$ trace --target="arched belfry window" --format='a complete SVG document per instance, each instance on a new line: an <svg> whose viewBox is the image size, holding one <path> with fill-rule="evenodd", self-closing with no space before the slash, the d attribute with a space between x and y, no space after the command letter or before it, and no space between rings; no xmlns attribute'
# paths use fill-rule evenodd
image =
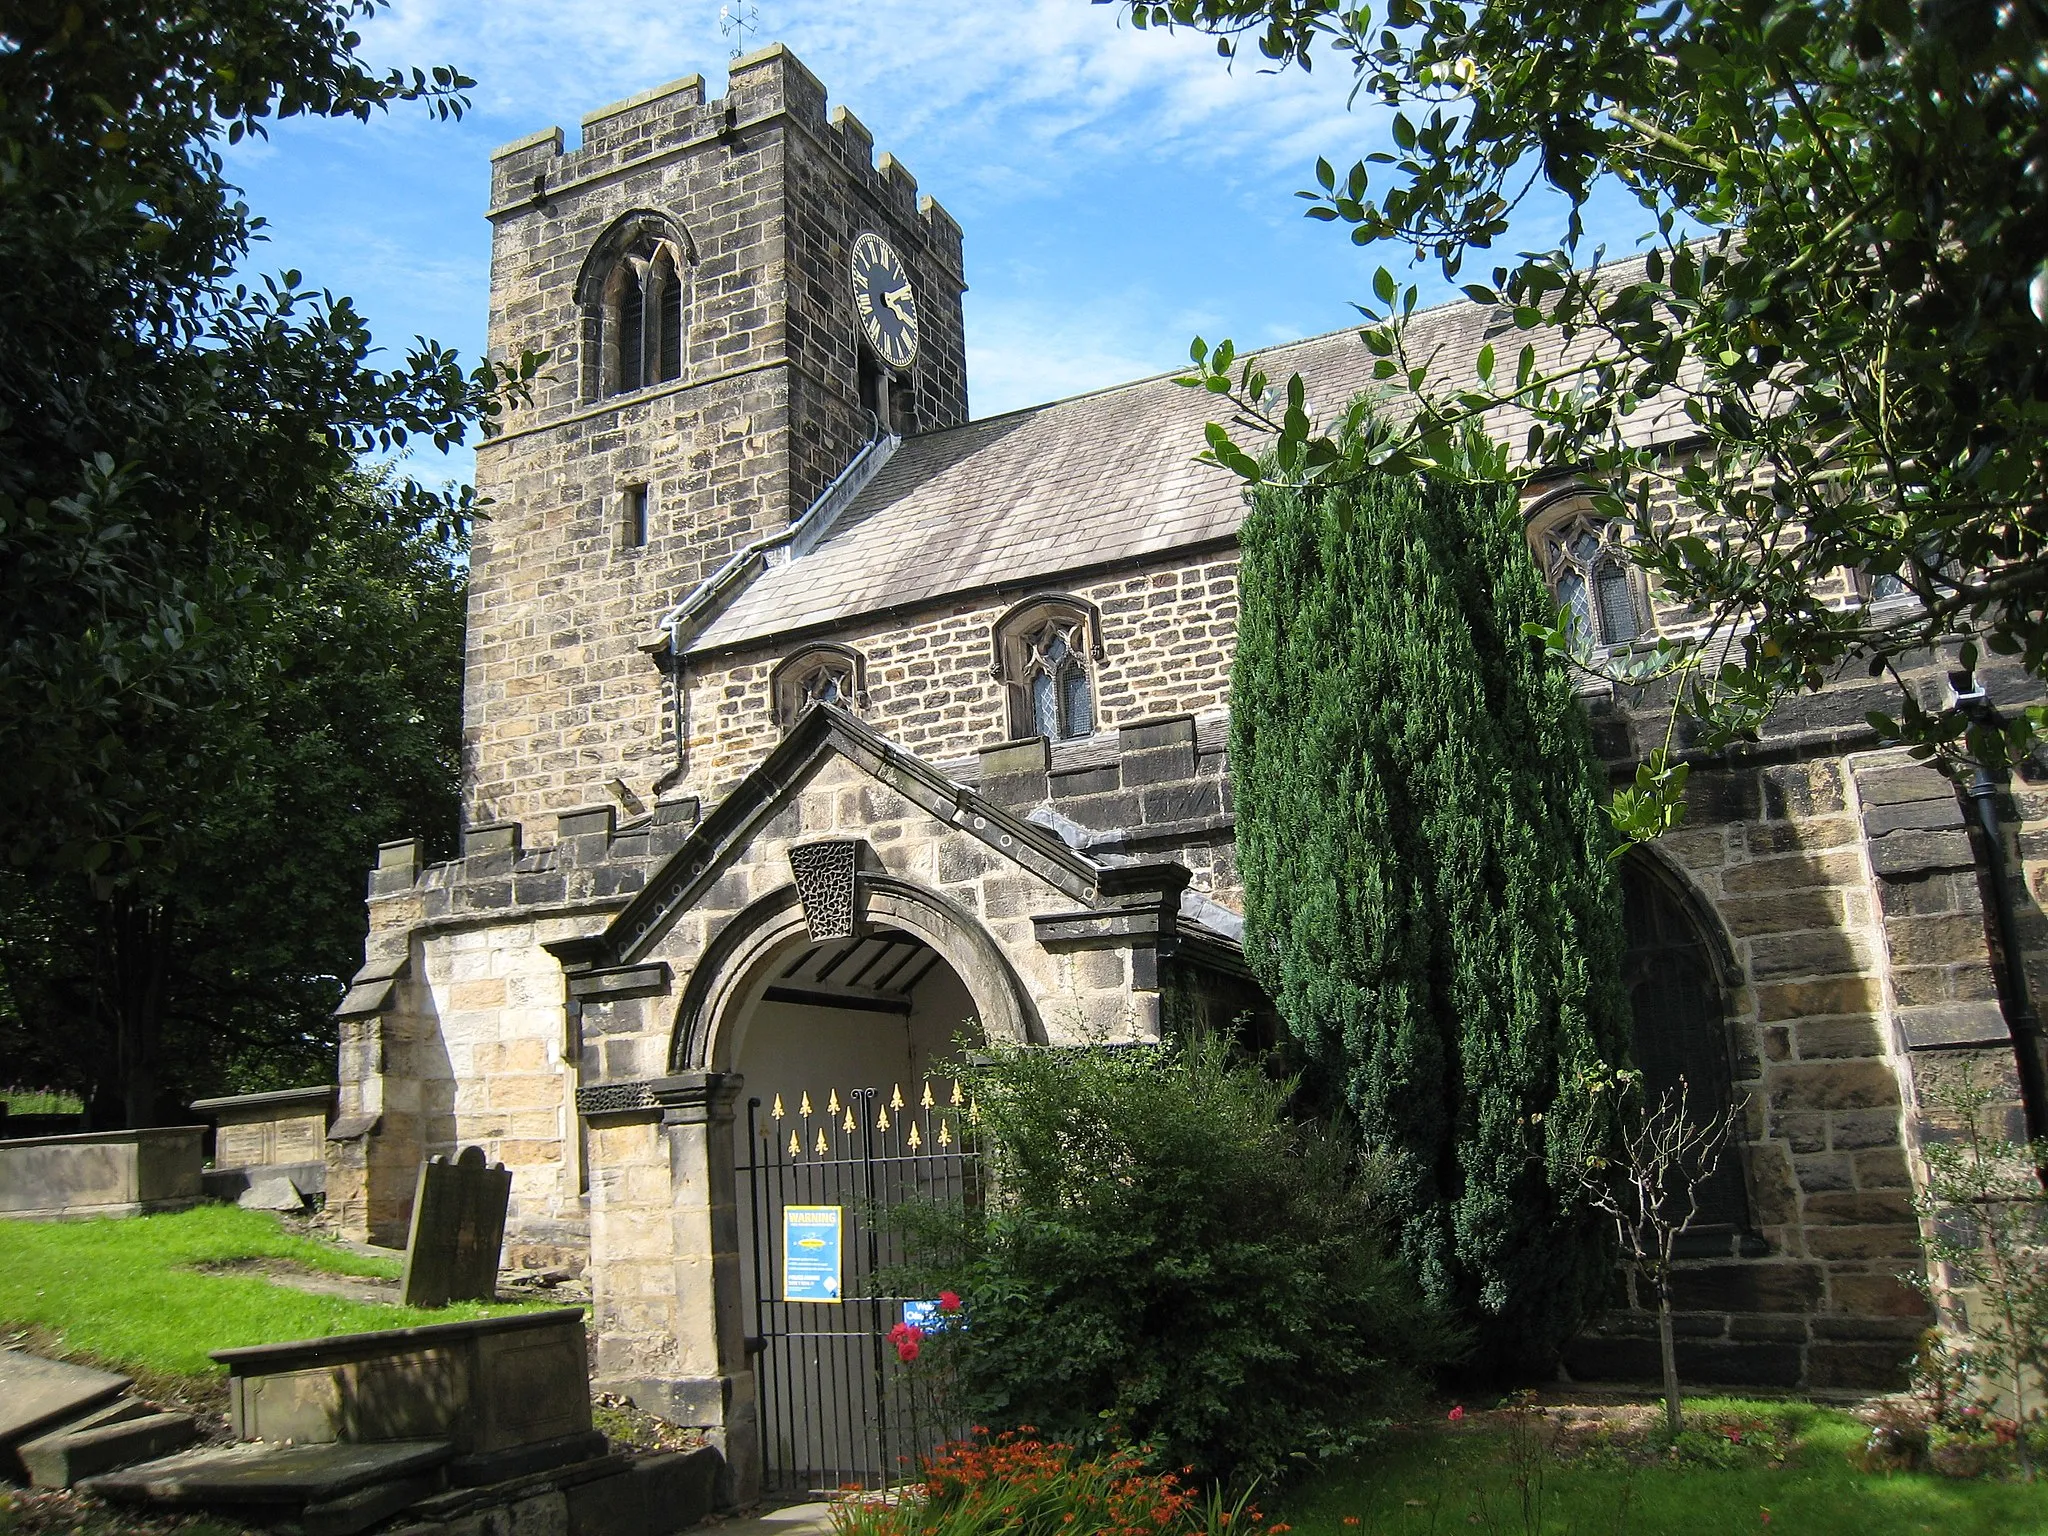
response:
<svg viewBox="0 0 2048 1536"><path fill-rule="evenodd" d="M1633 855L1621 865L1627 940L1624 979L1631 1005L1631 1058L1642 1077L1645 1104L1653 1106L1684 1081L1689 1109L1698 1121L1727 1112L1735 1102L1721 971L1714 948L1670 876L1655 867L1650 856ZM1715 1230L1745 1232L1751 1227L1738 1133L1724 1148L1714 1172L1702 1189L1695 1227L1710 1242Z"/></svg>
<svg viewBox="0 0 2048 1536"><path fill-rule="evenodd" d="M592 399L628 393L682 377L684 316L687 309L691 259L687 245L671 222L657 214L631 214L615 223L593 247L579 285L584 311L584 396Z"/></svg>
<svg viewBox="0 0 2048 1536"><path fill-rule="evenodd" d="M839 644L818 644L798 651L779 664L771 675L770 686L776 723L787 730L812 706L828 702L853 711L867 707L866 660L860 651Z"/></svg>
<svg viewBox="0 0 2048 1536"><path fill-rule="evenodd" d="M1093 605L1066 596L1037 596L1015 606L996 623L993 638L993 671L1009 695L1010 730L1014 738L1041 736L1053 741L1085 738L1096 731L1096 664L1104 657L1099 616Z"/></svg>
<svg viewBox="0 0 2048 1536"><path fill-rule="evenodd" d="M1622 523L1578 514L1548 524L1537 531L1537 553L1548 584L1582 642L1604 648L1626 644L1646 633L1645 602L1638 575L1621 548Z"/></svg>

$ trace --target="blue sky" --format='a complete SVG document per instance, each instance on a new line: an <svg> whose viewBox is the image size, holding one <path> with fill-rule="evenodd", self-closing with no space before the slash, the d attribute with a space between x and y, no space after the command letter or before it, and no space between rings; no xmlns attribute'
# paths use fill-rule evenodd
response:
<svg viewBox="0 0 2048 1536"><path fill-rule="evenodd" d="M1385 141L1385 115L1372 105L1347 111L1348 76L1333 68L1275 77L1243 64L1228 72L1208 41L1119 26L1120 8L1072 0L809 0L759 0L760 30L747 41L787 44L965 228L970 404L982 416L1168 369L1183 361L1193 334L1258 345L1347 326L1378 262L1328 226L1305 220L1294 190L1311 184L1318 152L1342 164ZM492 147L556 123L574 146L579 119L600 106L694 71L719 95L733 39L720 35L720 0L401 0L365 30L364 54L376 64L453 65L477 80L472 113L453 124L404 107L370 123L285 124L229 153L230 173L271 228L252 265L259 271L299 268L307 282L353 296L380 343L398 353L421 333L475 357L483 345L489 240L482 216ZM427 453L410 464L425 479L469 476L470 457ZM1550 243L1557 231L1531 224L1524 243Z"/></svg>

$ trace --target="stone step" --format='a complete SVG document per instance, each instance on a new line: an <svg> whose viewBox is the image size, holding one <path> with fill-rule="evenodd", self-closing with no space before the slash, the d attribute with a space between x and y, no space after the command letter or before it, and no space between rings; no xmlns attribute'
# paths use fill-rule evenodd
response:
<svg viewBox="0 0 2048 1536"><path fill-rule="evenodd" d="M129 1396L123 1396L82 1415L48 1427L34 1438L38 1440L62 1433L74 1433L127 1422L154 1415L161 1410L139 1399Z"/></svg>
<svg viewBox="0 0 2048 1536"><path fill-rule="evenodd" d="M15 1449L23 1442L39 1437L118 1398L131 1384L126 1376L40 1357L13 1350L0 1350L0 1477L19 1479L24 1475Z"/></svg>
<svg viewBox="0 0 2048 1536"><path fill-rule="evenodd" d="M198 1434L192 1416L183 1414L155 1413L142 1417L106 1423L83 1429L64 1429L21 1445L18 1452L34 1487L69 1488L82 1479L158 1458L188 1445Z"/></svg>
<svg viewBox="0 0 2048 1536"><path fill-rule="evenodd" d="M438 1476L455 1451L447 1440L354 1444L330 1443L295 1445L255 1442L187 1452L88 1479L85 1490L114 1502L185 1507L260 1508L283 1515L343 1499L381 1484Z"/></svg>

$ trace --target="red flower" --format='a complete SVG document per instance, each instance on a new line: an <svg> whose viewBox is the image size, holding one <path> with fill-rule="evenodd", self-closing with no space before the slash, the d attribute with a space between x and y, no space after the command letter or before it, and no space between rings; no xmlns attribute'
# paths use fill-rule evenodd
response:
<svg viewBox="0 0 2048 1536"><path fill-rule="evenodd" d="M1466 1417L1466 1411L1462 1405L1452 1407L1448 1415L1449 1421L1453 1423L1461 1422Z"/></svg>
<svg viewBox="0 0 2048 1536"><path fill-rule="evenodd" d="M916 1338L907 1338L895 1344L900 1361L907 1363L914 1362L918 1357L921 1351L921 1346Z"/></svg>
<svg viewBox="0 0 2048 1536"><path fill-rule="evenodd" d="M942 1290L937 1299L939 1311L946 1314L957 1313L961 1308L961 1299L956 1292L949 1290Z"/></svg>

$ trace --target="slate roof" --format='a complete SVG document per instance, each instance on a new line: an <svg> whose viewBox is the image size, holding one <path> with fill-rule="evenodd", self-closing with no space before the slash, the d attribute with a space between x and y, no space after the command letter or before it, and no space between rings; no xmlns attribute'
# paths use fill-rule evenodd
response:
<svg viewBox="0 0 2048 1536"><path fill-rule="evenodd" d="M973 592L1052 585L1056 578L1233 539L1246 509L1239 479L1226 471L1196 462L1205 423L1218 416L1219 398L1175 383L1176 372L908 438L809 553L765 571L688 645L699 655ZM1305 378L1312 410L1326 415L1372 385L1372 361L1354 329L1262 350L1261 360L1278 385L1298 371ZM1463 300L1416 315L1411 336L1419 351L1440 356L1433 375L1464 379L1486 340L1494 339L1502 370L1511 372L1525 338L1495 309ZM1516 442L1529 425L1524 412L1510 408L1488 423L1495 434ZM1555 332L1530 333L1545 367L1559 352ZM1660 418L1647 413L1632 423L1632 436L1666 430Z"/></svg>

